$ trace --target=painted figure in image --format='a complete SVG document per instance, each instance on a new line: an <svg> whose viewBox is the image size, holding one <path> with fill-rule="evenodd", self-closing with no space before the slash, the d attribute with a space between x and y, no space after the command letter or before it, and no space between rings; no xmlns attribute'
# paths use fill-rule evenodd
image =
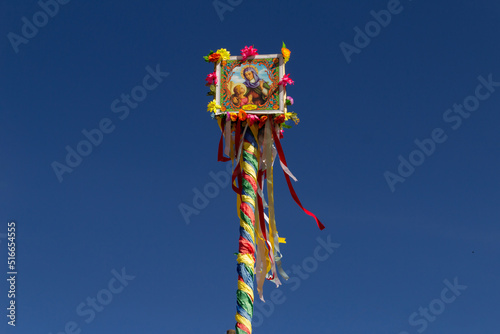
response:
<svg viewBox="0 0 500 334"><path fill-rule="evenodd" d="M236 107L240 107L247 104L252 104L252 95L246 96L245 93L247 92L247 88L241 84L237 84L233 89L233 95L231 95L231 99L233 103Z"/></svg>
<svg viewBox="0 0 500 334"><path fill-rule="evenodd" d="M247 87L248 91L246 95L249 99L252 98L252 103L260 106L264 104L268 98L270 86L263 79L259 78L257 71L255 66L249 65L244 67L241 73L242 78L245 80L243 84Z"/></svg>

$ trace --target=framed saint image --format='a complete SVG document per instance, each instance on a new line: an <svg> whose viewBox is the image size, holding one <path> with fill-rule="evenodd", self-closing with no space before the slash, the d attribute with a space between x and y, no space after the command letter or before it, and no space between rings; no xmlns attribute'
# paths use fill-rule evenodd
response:
<svg viewBox="0 0 500 334"><path fill-rule="evenodd" d="M283 86L278 84L284 75L284 63L282 54L271 54L267 55L259 55L250 57L243 61L241 56L231 56L228 60L220 62L217 66L217 78L220 78L216 86L216 101L221 107L220 111L215 114L220 114L228 112L237 112L242 109L251 114L275 114L284 113L285 109L285 96Z"/></svg>

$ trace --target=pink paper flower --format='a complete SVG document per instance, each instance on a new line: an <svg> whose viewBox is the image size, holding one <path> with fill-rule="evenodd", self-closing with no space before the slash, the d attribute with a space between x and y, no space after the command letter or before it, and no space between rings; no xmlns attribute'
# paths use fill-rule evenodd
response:
<svg viewBox="0 0 500 334"><path fill-rule="evenodd" d="M290 103L290 105L293 105L294 104L294 100L291 96L287 96L287 98L286 98Z"/></svg>
<svg viewBox="0 0 500 334"><path fill-rule="evenodd" d="M208 74L205 80L207 81L207 83L211 85L212 84L217 84L217 77L216 72L215 72Z"/></svg>
<svg viewBox="0 0 500 334"><path fill-rule="evenodd" d="M253 114L247 114L247 121L250 126L252 125L260 122L260 120L258 116Z"/></svg>
<svg viewBox="0 0 500 334"><path fill-rule="evenodd" d="M294 81L293 80L289 78L289 74L285 74L281 80L278 84L281 85L286 86L288 84L294 84Z"/></svg>
<svg viewBox="0 0 500 334"><path fill-rule="evenodd" d="M244 46L246 47L242 49L241 52L243 58L242 61L245 61L248 57L256 55L258 55L257 50L253 46L247 47L249 46Z"/></svg>

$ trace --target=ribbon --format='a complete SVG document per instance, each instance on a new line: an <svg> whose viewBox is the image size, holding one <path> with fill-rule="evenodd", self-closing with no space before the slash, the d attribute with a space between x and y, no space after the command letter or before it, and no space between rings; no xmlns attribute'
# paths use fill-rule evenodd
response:
<svg viewBox="0 0 500 334"><path fill-rule="evenodd" d="M234 168L232 176L232 187L235 192L239 195L241 194L241 181L240 160L240 152L239 148L240 144L241 124L239 118L236 123L235 134L235 147L238 151L238 155L236 161L236 165ZM236 187L235 182L236 178L238 178L238 187Z"/></svg>
<svg viewBox="0 0 500 334"><path fill-rule="evenodd" d="M256 277L257 285L257 289L259 296L262 301L265 301L263 295L263 285L265 281L266 275L269 270L269 257L268 259L269 250L267 246L267 234L263 211L263 207L262 203L263 199L260 193L258 193L257 198L257 203L255 219L255 226L257 245ZM262 179L262 172L260 169L257 177L259 189L261 187Z"/></svg>
<svg viewBox="0 0 500 334"><path fill-rule="evenodd" d="M264 143L263 147L265 163L267 182L268 207L269 213L269 218L268 222L271 248L272 250L271 274L267 279L274 282L278 286L281 284L276 271L275 261L279 247L278 234L276 226L274 211L274 192L273 169L272 146L271 123L270 119L268 118L265 124L264 131Z"/></svg>
<svg viewBox="0 0 500 334"><path fill-rule="evenodd" d="M219 120L219 125L221 129L221 137L219 142L218 153L218 161L222 162L226 162L232 159L223 156L223 141L224 133L223 129L224 127L224 123L228 124L229 124L230 127L231 122L226 122L226 119L223 119ZM227 144L227 136L226 138L226 150L231 146ZM228 156L229 156L229 154L225 154Z"/></svg>
<svg viewBox="0 0 500 334"><path fill-rule="evenodd" d="M293 198L299 207L307 214L315 219L318 226L320 230L323 230L325 227L317 217L317 216L303 207L296 193L293 188L293 186L290 180L290 176L284 171L284 173L288 186L288 187ZM281 164L282 162L287 168L287 165L283 150L281 144L277 135L275 131L272 131L273 136L278 153Z"/></svg>
<svg viewBox="0 0 500 334"><path fill-rule="evenodd" d="M231 121L227 121L228 119L230 120L230 118L229 113L227 113L224 131L225 141L225 148L224 153L226 156L230 156L231 144Z"/></svg>

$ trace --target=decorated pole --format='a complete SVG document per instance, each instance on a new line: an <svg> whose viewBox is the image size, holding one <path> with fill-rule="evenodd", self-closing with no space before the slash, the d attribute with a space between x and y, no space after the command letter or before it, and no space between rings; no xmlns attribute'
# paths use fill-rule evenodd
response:
<svg viewBox="0 0 500 334"><path fill-rule="evenodd" d="M254 283L255 251L255 213L257 193L257 175L259 168L257 155L258 149L257 142L253 135L252 131L246 131L242 147L241 184L242 193L239 208L240 227L239 250L237 261L238 283L237 296L236 333L241 334L245 333L248 334L252 333L252 326L251 324L253 313L254 294L253 289Z"/></svg>
<svg viewBox="0 0 500 334"><path fill-rule="evenodd" d="M290 179L296 180L287 165L280 140L283 136L283 130L292 127L285 122L291 120L297 125L299 121L295 112L288 112L287 107L293 105L293 99L286 96L286 85L295 83L285 72L284 64L289 60L290 54L284 43L280 54L259 55L253 46L241 49L241 56L233 56L225 49L219 49L215 52L211 51L204 59L208 62L214 63L214 72L207 75L206 80L210 90L207 95L215 97L207 106L222 131L218 151L218 161L233 161L232 187L237 195L237 211L240 222L237 261L237 271L238 275L235 331L227 333L244 334L251 334L254 299L254 283L256 282L259 297L263 302L263 284L266 279L280 285L278 272L285 281L288 277L282 267L282 257L279 244L285 242L285 238L279 237L275 222L273 167L276 158L282 168L292 197L303 211L314 218L319 228L324 229L323 225L315 215L303 207L294 190ZM265 197L264 188L267 188L267 201Z"/></svg>

